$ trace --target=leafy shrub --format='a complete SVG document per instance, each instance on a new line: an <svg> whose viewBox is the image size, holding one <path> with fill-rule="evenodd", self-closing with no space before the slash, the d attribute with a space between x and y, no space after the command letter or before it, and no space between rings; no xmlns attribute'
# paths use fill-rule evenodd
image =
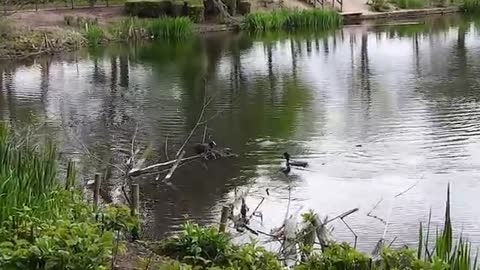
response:
<svg viewBox="0 0 480 270"><path fill-rule="evenodd" d="M405 248L398 249L384 248L381 252L381 259L378 263L378 269L408 269L415 270L428 269L429 264L422 260L418 259L415 253L415 250L404 247Z"/></svg>
<svg viewBox="0 0 480 270"><path fill-rule="evenodd" d="M257 246L256 243L250 243L242 246L231 255L229 256L228 263L229 267L236 269L260 269L279 270L283 269L280 263L276 257L271 253L267 251L262 247Z"/></svg>
<svg viewBox="0 0 480 270"><path fill-rule="evenodd" d="M3 225L0 231L0 269L100 269L107 264L111 257L115 234L111 224L117 224L118 228L128 228L137 222L116 213L128 212L128 208L107 207L102 214L107 223L96 221L96 217L91 206L83 201L80 195L71 191L51 192L49 197L53 204L51 209L54 213L53 218L47 219L36 216L37 212L27 207L17 210Z"/></svg>
<svg viewBox="0 0 480 270"><path fill-rule="evenodd" d="M427 6L427 3L423 0L396 0L395 2L398 7L402 9L418 9L423 8Z"/></svg>
<svg viewBox="0 0 480 270"><path fill-rule="evenodd" d="M169 257L177 259L184 262L203 265L225 264L226 260L232 249L232 246L228 237L226 234L218 232L218 230L212 227L210 228L203 228L196 224L186 223L181 234L175 237L166 240L160 247L160 253Z"/></svg>
<svg viewBox="0 0 480 270"><path fill-rule="evenodd" d="M114 235L119 237L121 231L138 226L138 221L127 215L128 209L124 207L110 206L94 211L92 205L85 202L79 192L59 184L57 176L57 155L54 144L48 143L44 147L40 147L29 137L21 137L12 135L6 125L0 124L0 264L0 269L42 269L60 270L66 269L77 270L104 269L110 259L114 242ZM70 162L67 175L69 186L74 180L74 168Z"/></svg>
<svg viewBox="0 0 480 270"><path fill-rule="evenodd" d="M301 264L295 267L295 270L325 269L342 269L346 270L353 269L370 269L371 259L365 255L356 250L346 243L340 244L330 243L328 247L321 253L313 253Z"/></svg>

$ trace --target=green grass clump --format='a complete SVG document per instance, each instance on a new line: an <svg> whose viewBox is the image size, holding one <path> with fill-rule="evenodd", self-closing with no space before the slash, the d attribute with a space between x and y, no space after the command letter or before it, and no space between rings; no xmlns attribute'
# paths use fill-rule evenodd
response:
<svg viewBox="0 0 480 270"><path fill-rule="evenodd" d="M6 124L0 123L0 223L5 221L18 209L25 207L41 206L46 204L48 199L47 194L56 186L56 170L57 168L55 147L49 143L42 147L37 147L30 139L19 139L13 136Z"/></svg>
<svg viewBox="0 0 480 270"><path fill-rule="evenodd" d="M244 21L244 28L250 31L260 32L271 31L277 31L284 30L289 31L306 29L304 30L327 30L334 29L341 25L342 19L341 15L336 11L332 9L312 9L310 10L305 10L301 11L297 10L281 10L269 12L260 12L247 15Z"/></svg>
<svg viewBox="0 0 480 270"><path fill-rule="evenodd" d="M131 17L122 20L114 26L114 35L117 39L124 40L136 40L148 38L157 39L161 39L178 40L187 38L191 36L193 31L193 23L189 17L165 17L153 19L142 19L135 17Z"/></svg>
<svg viewBox="0 0 480 270"><path fill-rule="evenodd" d="M427 4L424 0L396 0L395 2L398 7L402 9L419 9L424 8L428 5Z"/></svg>
<svg viewBox="0 0 480 270"><path fill-rule="evenodd" d="M103 40L105 36L104 30L99 26L95 24L86 24L85 26L85 30L84 34L87 41L89 45L94 46L100 44Z"/></svg>
<svg viewBox="0 0 480 270"><path fill-rule="evenodd" d="M167 39L182 39L187 37L192 34L193 22L187 17L174 17L176 18L168 17L164 17L159 19L147 20L146 25L146 29L150 36L154 38Z"/></svg>
<svg viewBox="0 0 480 270"><path fill-rule="evenodd" d="M463 11L466 13L480 13L480 0L464 0L462 7Z"/></svg>

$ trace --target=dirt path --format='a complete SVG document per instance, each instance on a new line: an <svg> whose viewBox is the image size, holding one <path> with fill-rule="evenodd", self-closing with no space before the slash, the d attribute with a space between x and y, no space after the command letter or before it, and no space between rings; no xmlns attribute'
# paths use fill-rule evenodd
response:
<svg viewBox="0 0 480 270"><path fill-rule="evenodd" d="M38 12L30 11L19 12L14 14L9 17L13 22L17 26L32 28L42 28L60 26L64 26L64 16L71 15L78 17L98 17L99 23L104 24L117 18L123 15L124 9L121 5L114 7L103 7L87 8L65 9L57 9L39 10Z"/></svg>
<svg viewBox="0 0 480 270"><path fill-rule="evenodd" d="M371 12L369 6L365 3L368 1L364 0L344 0L343 5L343 12L361 12L364 14L369 13Z"/></svg>

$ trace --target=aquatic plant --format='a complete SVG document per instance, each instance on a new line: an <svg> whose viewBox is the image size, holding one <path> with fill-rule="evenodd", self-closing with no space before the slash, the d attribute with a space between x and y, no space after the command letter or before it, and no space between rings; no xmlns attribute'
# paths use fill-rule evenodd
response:
<svg viewBox="0 0 480 270"><path fill-rule="evenodd" d="M103 40L105 36L104 30L99 26L95 24L86 24L85 27L85 31L84 33L89 45L94 46L100 44Z"/></svg>
<svg viewBox="0 0 480 270"><path fill-rule="evenodd" d="M480 0L464 0L463 5L462 3L462 8L465 13L480 13Z"/></svg>
<svg viewBox="0 0 480 270"><path fill-rule="evenodd" d="M182 39L187 37L192 34L193 22L187 17L176 17L174 18L168 17L158 19L148 20L145 27L147 31L152 38L169 39Z"/></svg>
<svg viewBox="0 0 480 270"><path fill-rule="evenodd" d="M192 35L193 28L193 24L189 17L177 17L173 18L169 17L165 17L153 19L142 19L135 17L131 17L122 20L113 27L113 31L115 38L122 40L136 40L148 38L157 39L164 39L175 40L184 39Z"/></svg>
<svg viewBox="0 0 480 270"><path fill-rule="evenodd" d="M253 13L246 16L243 25L244 29L255 32L276 31L284 30L288 31L305 29L312 30L327 30L336 28L342 23L342 18L338 12L332 9L312 9L310 10L305 10L301 11L297 10L280 10L269 12L263 12Z"/></svg>
<svg viewBox="0 0 480 270"><path fill-rule="evenodd" d="M57 174L56 149L51 143L47 143L40 147L33 143L32 139L27 137L20 139L12 135L6 124L0 122L0 223L6 221L16 210L25 207L34 208L38 209L41 206L47 204L48 198L47 194L55 187Z"/></svg>

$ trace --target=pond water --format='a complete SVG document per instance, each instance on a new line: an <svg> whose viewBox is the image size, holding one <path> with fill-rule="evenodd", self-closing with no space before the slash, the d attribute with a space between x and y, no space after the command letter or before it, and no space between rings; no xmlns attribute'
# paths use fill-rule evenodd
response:
<svg viewBox="0 0 480 270"><path fill-rule="evenodd" d="M217 223L222 205L231 201L234 191L247 193L247 203L252 211L263 196L266 200L259 209L263 214L263 226L257 217L253 225L266 231L280 224L285 216L291 187L290 214L313 210L331 217L356 207L361 210L345 219L357 234L360 248L367 250L384 234L384 224L366 215L379 200L383 199L372 214L389 221L385 238L395 240L398 245L416 243L419 221L426 222L431 208L433 226L442 225L447 185L451 184L452 215L455 228L475 242L480 242L480 210L477 199L480 192L480 37L476 23L456 17L443 17L415 25L391 26L352 26L327 34L249 36L245 34L221 33L175 44L162 43L132 46L111 46L0 66L0 119L9 120L14 128L33 123L38 134L45 134L59 142L63 157L75 159L85 182L92 178L94 171L107 174L102 192L105 200L114 201L121 196L119 171L107 168L106 163L122 164L136 129L138 145L152 149L149 163L165 160L164 147L167 137L169 155L173 156L196 121L202 106L205 77L209 95L216 97L207 110L208 130L219 146L231 147L240 157L206 162L193 162L179 168L172 179L175 188L155 180L155 175L139 179L147 222L146 234L157 239L177 229L188 218L203 224ZM280 173L283 151L289 151L295 159L307 161L310 166L303 170L293 169L289 178ZM340 221L332 223L336 239L353 242L352 235ZM201 141L202 127L191 142ZM394 196L413 186L401 196ZM85 157L86 147L91 155Z"/></svg>

